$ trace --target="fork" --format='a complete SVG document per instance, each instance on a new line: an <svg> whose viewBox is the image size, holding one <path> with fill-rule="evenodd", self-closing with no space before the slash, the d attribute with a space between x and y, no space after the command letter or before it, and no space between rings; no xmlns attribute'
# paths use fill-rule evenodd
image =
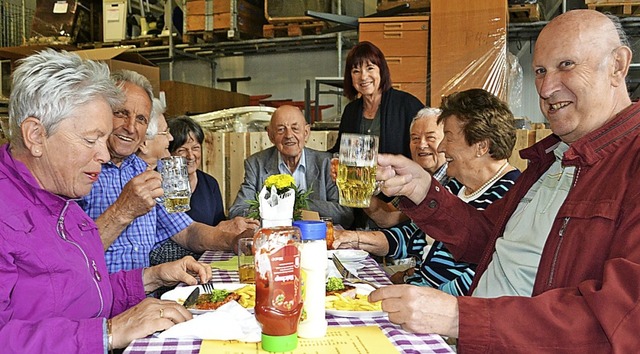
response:
<svg viewBox="0 0 640 354"><path fill-rule="evenodd" d="M203 292L207 294L211 294L214 289L214 285L211 283L206 283L201 285Z"/></svg>
<svg viewBox="0 0 640 354"><path fill-rule="evenodd" d="M375 289L379 289L379 285L369 281L359 278L350 272L343 264L338 258L336 254L332 258L333 262L336 267L338 271L346 282L355 283L360 283L367 284L371 286Z"/></svg>

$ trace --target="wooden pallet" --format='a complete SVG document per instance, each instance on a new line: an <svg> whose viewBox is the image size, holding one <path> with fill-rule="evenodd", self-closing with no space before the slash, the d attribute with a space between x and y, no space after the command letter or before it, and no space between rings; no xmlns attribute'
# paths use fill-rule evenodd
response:
<svg viewBox="0 0 640 354"><path fill-rule="evenodd" d="M263 38L286 37L294 37L306 35L320 34L325 27L325 23L321 21L311 21L307 22L300 22L280 23L263 25Z"/></svg>
<svg viewBox="0 0 640 354"><path fill-rule="evenodd" d="M621 1L616 2L598 3L587 4L588 8L592 10L596 10L602 12L607 12L617 16L640 16L640 1L629 2Z"/></svg>
<svg viewBox="0 0 640 354"><path fill-rule="evenodd" d="M509 5L509 22L534 22L542 20L542 18L539 4L529 4Z"/></svg>
<svg viewBox="0 0 640 354"><path fill-rule="evenodd" d="M212 31L192 31L184 33L182 39L184 43L192 44L203 43L211 43L216 42L223 41L223 35L219 33L217 34Z"/></svg>

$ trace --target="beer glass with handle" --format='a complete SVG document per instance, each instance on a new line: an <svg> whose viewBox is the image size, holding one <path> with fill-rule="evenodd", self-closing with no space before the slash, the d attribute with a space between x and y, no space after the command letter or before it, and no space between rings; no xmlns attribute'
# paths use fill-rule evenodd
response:
<svg viewBox="0 0 640 354"><path fill-rule="evenodd" d="M159 202L163 203L168 212L185 212L190 210L190 202L191 190L189 182L189 178L187 168L187 162L185 158L181 156L173 156L163 158L158 161L158 170L162 177L162 187L164 191L164 195Z"/></svg>
<svg viewBox="0 0 640 354"><path fill-rule="evenodd" d="M378 148L378 137L372 135L350 134L341 134L340 152L339 157L338 173L336 181L339 191L339 203L344 206L359 208L364 208L369 207L370 200L376 187L376 172Z"/></svg>

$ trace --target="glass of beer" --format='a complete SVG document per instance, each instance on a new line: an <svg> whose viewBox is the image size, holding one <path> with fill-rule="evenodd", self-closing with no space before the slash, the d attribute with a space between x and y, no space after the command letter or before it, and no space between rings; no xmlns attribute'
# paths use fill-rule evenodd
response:
<svg viewBox="0 0 640 354"><path fill-rule="evenodd" d="M333 221L331 217L320 217L320 220L324 221L326 225L326 240L327 248L328 250L333 249L334 234L334 230Z"/></svg>
<svg viewBox="0 0 640 354"><path fill-rule="evenodd" d="M341 138L338 169L338 173L336 181L339 191L339 203L344 206L359 208L365 208L369 206L370 200L376 187L376 181L375 177L377 168L378 136L355 134L342 134Z"/></svg>
<svg viewBox="0 0 640 354"><path fill-rule="evenodd" d="M253 238L240 238L238 241L238 263L239 279L241 283L248 283L252 284L255 283L255 268L254 259Z"/></svg>
<svg viewBox="0 0 640 354"><path fill-rule="evenodd" d="M185 212L190 210L190 201L191 191L187 168L187 162L185 158L181 156L173 156L163 158L158 161L158 170L162 177L162 187L164 191L164 196L158 201L164 204L167 211L171 213L176 212Z"/></svg>

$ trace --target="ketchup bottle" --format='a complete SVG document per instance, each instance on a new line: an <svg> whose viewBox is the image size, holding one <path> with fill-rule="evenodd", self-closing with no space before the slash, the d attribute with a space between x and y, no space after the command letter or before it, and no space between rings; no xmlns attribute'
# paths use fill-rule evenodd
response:
<svg viewBox="0 0 640 354"><path fill-rule="evenodd" d="M271 352L285 352L294 350L298 345L297 328L303 306L301 293L300 264L300 231L297 227L287 226L261 228L254 236L256 296L255 317L262 327L262 349Z"/></svg>

